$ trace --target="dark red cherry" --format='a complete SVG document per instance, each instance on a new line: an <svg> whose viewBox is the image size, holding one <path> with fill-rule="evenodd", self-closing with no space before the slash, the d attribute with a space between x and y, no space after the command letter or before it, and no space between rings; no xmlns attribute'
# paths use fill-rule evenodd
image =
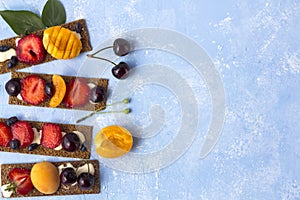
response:
<svg viewBox="0 0 300 200"><path fill-rule="evenodd" d="M123 62L121 62L112 68L112 72L113 76L117 78L118 79L126 79L128 77L129 71L129 65L128 67L127 63Z"/></svg>

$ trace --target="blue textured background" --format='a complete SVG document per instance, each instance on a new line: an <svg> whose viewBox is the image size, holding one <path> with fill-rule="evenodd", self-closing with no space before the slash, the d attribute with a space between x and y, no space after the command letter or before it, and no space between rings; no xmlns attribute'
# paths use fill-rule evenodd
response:
<svg viewBox="0 0 300 200"><path fill-rule="evenodd" d="M192 39L204 48L215 64L223 81L227 102L225 122L221 138L212 152L203 161L199 157L203 136L196 137L192 145L181 158L166 168L145 174L131 174L111 169L101 163L101 194L86 196L46 197L44 199L122 199L189 199L193 200L204 199L300 199L300 125L299 121L300 109L300 6L300 0L254 0L222 1L187 0L159 1L134 0L124 1L75 0L63 2L67 12L67 22L84 17L87 21L91 43L94 48L105 40L123 32L139 28L152 27L166 28L177 31ZM0 75L1 117L8 117L12 115L18 115L31 120L59 121L74 123L74 119L69 118L72 112L53 110L49 116L49 109L16 107L7 105L7 96L4 89L4 84L9 78L9 74ZM57 61L56 63L39 65L26 70L36 72L54 72L72 75L76 74L76 68L85 58L81 56L69 61ZM20 0L9 1L0 0L0 9L26 9L39 13L46 1ZM61 158L52 158L4 153L0 153L0 163L27 162L35 162L43 159L54 160L65 160ZM0 18L0 39L15 36L4 21ZM155 64L155 55L152 60Z"/></svg>

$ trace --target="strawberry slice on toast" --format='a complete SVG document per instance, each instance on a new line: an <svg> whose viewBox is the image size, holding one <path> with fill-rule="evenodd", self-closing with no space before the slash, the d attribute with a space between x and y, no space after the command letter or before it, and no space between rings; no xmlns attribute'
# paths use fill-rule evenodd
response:
<svg viewBox="0 0 300 200"><path fill-rule="evenodd" d="M32 128L28 122L24 121L18 121L11 126L11 130L13 137L13 139L16 139L20 141L20 148L23 148L29 146L32 142L34 138L34 133Z"/></svg>
<svg viewBox="0 0 300 200"><path fill-rule="evenodd" d="M46 55L46 53L43 45L42 40L38 35L34 34L30 34L22 38L18 41L16 52L18 60L21 62L31 65L33 65L41 63L44 59Z"/></svg>
<svg viewBox="0 0 300 200"><path fill-rule="evenodd" d="M23 100L28 103L33 105L37 105L43 102L47 97L44 91L45 85L45 81L40 77L36 75L29 75L21 80L21 90L20 94Z"/></svg>
<svg viewBox="0 0 300 200"><path fill-rule="evenodd" d="M41 145L48 148L55 148L61 144L62 140L62 135L60 126L56 124L50 123L47 123L43 124L41 135Z"/></svg>
<svg viewBox="0 0 300 200"><path fill-rule="evenodd" d="M0 123L0 146L4 146L5 147L9 146L9 142L10 142L12 138L12 134L10 129L5 123L1 122Z"/></svg>
<svg viewBox="0 0 300 200"><path fill-rule="evenodd" d="M74 108L84 106L89 100L90 89L85 79L83 78L77 78L73 79L68 83L64 100L66 107L70 108Z"/></svg>

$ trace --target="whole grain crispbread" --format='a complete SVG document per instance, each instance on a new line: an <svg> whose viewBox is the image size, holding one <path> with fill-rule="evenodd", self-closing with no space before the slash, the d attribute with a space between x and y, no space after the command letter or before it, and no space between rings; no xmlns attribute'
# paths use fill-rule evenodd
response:
<svg viewBox="0 0 300 200"><path fill-rule="evenodd" d="M78 19L80 20L73 21L69 23L63 24L61 26L69 29L73 31L75 30L75 26L77 22L81 23L83 28L81 34L80 32L81 37L82 47L81 53L91 51L92 49L89 39L89 35L86 23L84 19ZM10 69L7 67L8 65L9 60L7 60L3 62L0 62L0 74L6 73L29 67L31 67L31 65L20 62L18 62L16 66ZM0 40L0 46L5 45L11 48L17 49L16 48L16 40L17 38L21 38L23 36L17 36L11 38ZM58 60L50 55L51 54L46 53L46 57L42 63L49 62L49 61ZM43 31L45 30L40 30L35 32L33 32L41 37L43 37Z"/></svg>
<svg viewBox="0 0 300 200"><path fill-rule="evenodd" d="M26 77L27 76L34 74L38 75L46 81L51 81L53 75L51 74L39 74L35 73L19 72L12 72L11 77L12 78L19 78L21 79ZM93 111L98 109L103 110L101 109L105 109L106 103L106 99L104 99L104 100L96 104L87 103L86 105L80 107L72 108L71 109L82 110L86 110ZM106 93L107 93L108 89L108 79L96 78L85 78L86 80L89 83L93 83L104 88ZM15 96L9 96L9 104L20 105L28 106L32 106L24 101L19 99ZM63 76L61 77L65 80L66 84L70 81L75 78L79 78L79 77L71 76ZM46 99L46 100L37 106L41 107L49 107L49 99ZM57 108L60 108L69 109L71 108L67 108L62 102ZM85 77L81 77L82 78L84 78Z"/></svg>
<svg viewBox="0 0 300 200"><path fill-rule="evenodd" d="M74 131L78 131L83 133L85 137L86 141L86 145L87 151L84 151L78 150L74 152L68 152L62 149L63 150L57 150L46 148L41 145L36 149L32 151L29 151L28 148L23 148L16 150L14 150L9 147L1 147L0 145L0 151L16 153L30 154L34 154L50 156L64 157L68 157L86 159L90 158L92 141L92 137L93 127L91 126L87 126L70 124L66 124L54 123L59 125L61 129L61 131L68 133ZM31 126L37 128L38 131L42 129L42 127L45 122L31 121L27 121ZM5 122L6 119L2 118L0 118L0 122Z"/></svg>
<svg viewBox="0 0 300 200"><path fill-rule="evenodd" d="M20 197L24 197L45 196L69 195L82 194L95 194L100 193L100 174L99 161L97 160L83 160L79 161L75 161L57 162L50 162L52 163L57 167L63 164L70 163L76 168L81 166L87 163L90 163L94 165L95 171L94 178L95 176L95 181L94 185L91 189L87 190L81 190L77 185L73 185L67 186L60 185L58 191L53 194L49 195L44 194L40 192L36 189L35 188L27 194L23 196L18 195L16 194L12 194L12 198ZM30 170L33 166L36 163L21 163L19 164L1 164L1 184L4 185L9 183L8 174L10 170L17 167L20 168L25 168Z"/></svg>

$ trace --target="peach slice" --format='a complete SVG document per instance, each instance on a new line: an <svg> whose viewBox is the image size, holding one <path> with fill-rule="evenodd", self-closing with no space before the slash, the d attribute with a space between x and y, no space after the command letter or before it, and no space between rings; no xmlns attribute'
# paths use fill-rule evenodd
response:
<svg viewBox="0 0 300 200"><path fill-rule="evenodd" d="M49 106L53 108L58 106L61 103L64 98L66 91L66 85L64 80L60 75L54 74L52 77L52 81L54 88L54 94L51 98L49 104Z"/></svg>
<svg viewBox="0 0 300 200"><path fill-rule="evenodd" d="M131 133L126 129L120 126L114 125L110 126L108 126L103 128L99 131L94 139L94 142L96 146L96 152L101 156L105 158L116 158L124 155L130 151L132 147L133 143L133 139Z"/></svg>

